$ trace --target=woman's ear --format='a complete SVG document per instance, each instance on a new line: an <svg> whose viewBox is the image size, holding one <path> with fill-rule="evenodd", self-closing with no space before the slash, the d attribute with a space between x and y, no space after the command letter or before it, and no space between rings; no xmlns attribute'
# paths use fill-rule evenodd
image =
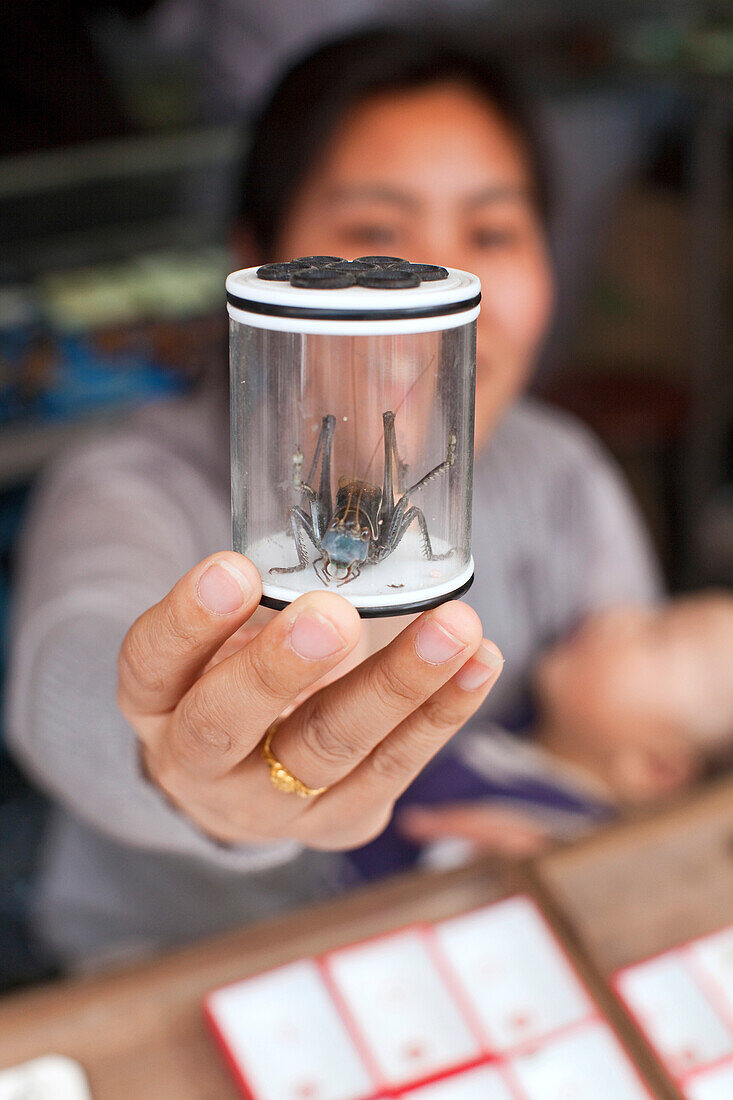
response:
<svg viewBox="0 0 733 1100"><path fill-rule="evenodd" d="M232 249L237 262L242 267L247 267L264 262L256 243L253 233L245 221L237 220L232 229L230 239Z"/></svg>

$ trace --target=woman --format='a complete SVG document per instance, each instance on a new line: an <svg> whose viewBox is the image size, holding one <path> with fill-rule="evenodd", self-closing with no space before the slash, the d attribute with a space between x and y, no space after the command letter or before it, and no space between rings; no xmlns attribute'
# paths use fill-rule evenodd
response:
<svg viewBox="0 0 733 1100"><path fill-rule="evenodd" d="M346 851L381 834L402 791L470 718L518 724L532 663L540 649L598 606L650 598L656 585L646 542L615 473L584 430L533 402L519 400L546 329L553 296L543 221L542 187L530 127L492 66L433 39L374 32L326 47L287 75L260 122L247 171L237 245L242 265L306 254L390 253L475 271L484 285L478 340L474 541L477 579L466 603L449 603L407 624L386 622L375 635L334 592L310 593L279 614L257 612L260 579L246 559L220 549L230 544L225 405L218 395L147 411L122 433L66 457L47 479L26 534L10 719L16 754L59 803L37 910L41 933L69 963L108 951L136 951L205 934L340 888ZM277 717L305 697L273 735L272 751L301 784L327 792L312 800L274 790L260 746ZM448 831L487 836L496 823L481 805L469 806ZM413 837L440 835L440 819L412 820ZM482 638L482 619L507 658L507 668L487 702L503 662L497 646ZM517 829L519 848L534 840Z"/></svg>

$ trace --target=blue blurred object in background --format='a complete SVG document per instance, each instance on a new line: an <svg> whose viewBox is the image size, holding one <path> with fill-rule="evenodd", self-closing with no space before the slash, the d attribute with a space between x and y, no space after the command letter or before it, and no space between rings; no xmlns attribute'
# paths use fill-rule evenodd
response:
<svg viewBox="0 0 733 1100"><path fill-rule="evenodd" d="M0 884L0 990L51 976L55 970L54 963L28 933L27 915L32 885L37 866L46 815L46 800L27 783L5 752L0 728ZM24 515L28 492L26 486L0 493L0 714L3 707L3 688L8 652L8 625L10 601L10 554Z"/></svg>
<svg viewBox="0 0 733 1100"><path fill-rule="evenodd" d="M60 354L50 383L42 389L37 398L37 410L42 419L67 419L99 407L135 403L159 397L171 396L184 391L186 382L172 371L166 371L141 352L131 351L105 357L98 353L86 338L69 336L60 340L57 346Z"/></svg>
<svg viewBox="0 0 733 1100"><path fill-rule="evenodd" d="M227 265L224 249L207 248L150 253L108 264L51 272L31 280L0 284L0 424L2 431L0 466L0 714L4 713L3 690L7 668L13 553L29 494L30 480L37 467L82 431L112 423L140 404L185 393L215 363L226 363L226 321L221 315L220 296ZM47 803L17 769L4 748L0 723L0 990L49 977L55 972L54 962L40 949L29 928L28 911L45 827Z"/></svg>

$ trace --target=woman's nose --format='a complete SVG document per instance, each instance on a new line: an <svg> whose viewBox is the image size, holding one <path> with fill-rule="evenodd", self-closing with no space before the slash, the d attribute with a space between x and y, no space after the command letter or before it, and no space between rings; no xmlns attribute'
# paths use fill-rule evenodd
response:
<svg viewBox="0 0 733 1100"><path fill-rule="evenodd" d="M454 215L449 211L442 211L434 207L425 212L423 223L413 237L415 256L425 257L419 261L470 270L466 265L467 252L460 244L461 234Z"/></svg>

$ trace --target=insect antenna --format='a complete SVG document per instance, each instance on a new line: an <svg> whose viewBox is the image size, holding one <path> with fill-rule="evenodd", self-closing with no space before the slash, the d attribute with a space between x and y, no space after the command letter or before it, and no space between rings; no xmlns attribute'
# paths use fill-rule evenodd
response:
<svg viewBox="0 0 733 1100"><path fill-rule="evenodd" d="M434 354L429 361L409 387L393 411L396 416L399 412L415 388L419 383L435 361L436 356ZM384 439L384 430L382 429L365 470L365 479L373 464ZM356 353L360 358L364 359L363 355Z"/></svg>
<svg viewBox="0 0 733 1100"><path fill-rule="evenodd" d="M350 481L345 514L348 515L351 507L356 477L358 454L358 431L359 417L357 411L356 382L356 371L354 359L355 352L352 341L351 346L351 359L350 364L351 372L353 435L354 444L353 449L352 475ZM361 490L357 499L356 512L356 521L359 525L359 511L361 503Z"/></svg>

